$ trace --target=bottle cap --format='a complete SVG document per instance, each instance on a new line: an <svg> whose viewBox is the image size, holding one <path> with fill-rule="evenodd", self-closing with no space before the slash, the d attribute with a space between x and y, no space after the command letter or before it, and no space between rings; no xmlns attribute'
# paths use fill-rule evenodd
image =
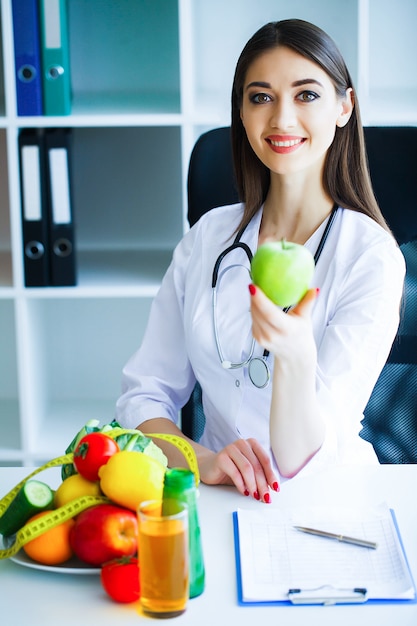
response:
<svg viewBox="0 0 417 626"><path fill-rule="evenodd" d="M166 486L175 489L187 489L191 488L195 486L195 477L193 473L189 470L185 468L171 468L166 470L164 480L164 486Z"/></svg>

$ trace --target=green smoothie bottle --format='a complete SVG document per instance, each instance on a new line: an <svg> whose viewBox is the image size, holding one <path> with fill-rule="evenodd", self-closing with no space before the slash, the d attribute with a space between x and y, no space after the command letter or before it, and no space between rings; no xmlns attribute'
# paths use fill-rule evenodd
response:
<svg viewBox="0 0 417 626"><path fill-rule="evenodd" d="M198 515L197 499L198 495L194 475L191 471L184 468L173 468L167 470L165 474L163 494L163 499L176 499L186 504L188 508L189 540L190 576L190 590L189 594L190 598L198 596L203 592L205 584L205 570L202 550L200 529Z"/></svg>

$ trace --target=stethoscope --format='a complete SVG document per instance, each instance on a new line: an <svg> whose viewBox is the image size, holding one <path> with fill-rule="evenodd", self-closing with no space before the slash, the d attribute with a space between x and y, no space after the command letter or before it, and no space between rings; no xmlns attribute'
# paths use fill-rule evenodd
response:
<svg viewBox="0 0 417 626"><path fill-rule="evenodd" d="M229 253L237 249L242 249L246 254L250 264L253 257L252 253L248 245L240 240L247 226L244 226L237 234L232 244L220 253L214 265L212 280L212 304L213 324L215 341L218 354L221 364L224 369L237 369L247 366L249 378L254 386L261 389L268 385L270 378L270 369L267 360L269 355L269 351L265 349L262 356L254 356L256 341L252 339L251 346L247 358L239 362L233 362L226 359L223 352L219 335L216 312L217 308L217 289L220 267L222 262ZM337 205L334 205L314 256L314 262L317 264L335 219L337 211ZM291 307L282 309L286 314Z"/></svg>

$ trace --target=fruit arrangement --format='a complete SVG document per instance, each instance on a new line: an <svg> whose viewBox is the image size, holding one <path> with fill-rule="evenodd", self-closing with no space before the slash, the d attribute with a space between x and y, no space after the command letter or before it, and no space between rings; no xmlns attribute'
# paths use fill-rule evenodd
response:
<svg viewBox="0 0 417 626"><path fill-rule="evenodd" d="M30 559L44 565L60 565L74 557L87 564L101 569L101 580L104 590L117 602L133 602L139 598L139 582L137 557L138 547L137 509L141 501L162 498L167 460L161 449L139 431L122 429L116 421L99 428L98 421L89 421L69 445L64 456L54 459L31 474L0 501L0 533L6 539L12 540L16 537L15 545L22 549ZM62 465L61 482L55 491L33 476L47 467ZM163 439L168 439L191 458L194 453L185 441L166 435L156 435ZM8 549L0 550L0 558L6 558L16 553L12 546Z"/></svg>

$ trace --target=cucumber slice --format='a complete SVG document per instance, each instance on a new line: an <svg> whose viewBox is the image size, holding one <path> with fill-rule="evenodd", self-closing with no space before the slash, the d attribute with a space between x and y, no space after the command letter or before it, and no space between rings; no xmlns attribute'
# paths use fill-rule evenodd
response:
<svg viewBox="0 0 417 626"><path fill-rule="evenodd" d="M54 508L54 493L48 485L38 480L31 480L25 483L1 518L0 519L0 534L7 536L15 534L19 529L23 527L32 516L42 511Z"/></svg>

